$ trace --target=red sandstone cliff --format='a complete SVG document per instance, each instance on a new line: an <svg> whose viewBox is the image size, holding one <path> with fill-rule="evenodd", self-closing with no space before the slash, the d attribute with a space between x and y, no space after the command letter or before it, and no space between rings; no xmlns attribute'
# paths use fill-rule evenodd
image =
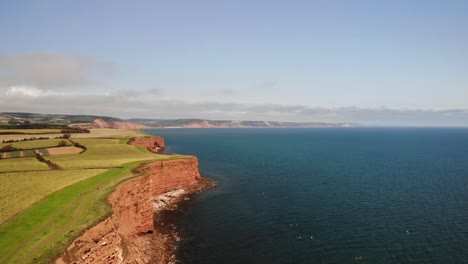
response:
<svg viewBox="0 0 468 264"><path fill-rule="evenodd" d="M182 126L185 128L217 128L222 126L219 126L212 124L207 121L203 121L201 122L194 123L187 125Z"/></svg>
<svg viewBox="0 0 468 264"><path fill-rule="evenodd" d="M117 186L115 190L108 199L113 209L113 215L87 231L70 245L62 257L55 262L58 263L166 263L175 261L174 251L176 242L179 238L170 225L155 226L155 223L160 223L161 214L166 210L174 206L174 202L183 199L181 195L185 195L202 190L210 185L209 181L201 177L198 170L198 159L193 157L181 159L144 163L134 170L139 176L128 180ZM134 142L146 143L153 142L151 137L144 140L138 140Z"/></svg>
<svg viewBox="0 0 468 264"><path fill-rule="evenodd" d="M165 147L165 143L163 138L161 137L135 137L137 138L133 138L128 141L128 144L136 146L142 146L153 152L158 152L159 149L164 149Z"/></svg>
<svg viewBox="0 0 468 264"><path fill-rule="evenodd" d="M151 127L139 124L127 122L125 121L116 121L110 120L96 119L91 123L91 128L105 128L126 129L134 129L151 128Z"/></svg>

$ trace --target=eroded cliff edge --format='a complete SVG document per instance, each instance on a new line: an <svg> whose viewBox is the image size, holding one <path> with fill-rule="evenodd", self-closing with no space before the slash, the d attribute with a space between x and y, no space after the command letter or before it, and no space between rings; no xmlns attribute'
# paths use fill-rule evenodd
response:
<svg viewBox="0 0 468 264"><path fill-rule="evenodd" d="M144 125L129 122L125 121L113 120L105 120L101 118L100 118L93 120L93 121L90 126L92 128L104 128L125 129L134 129L151 128L151 127Z"/></svg>
<svg viewBox="0 0 468 264"><path fill-rule="evenodd" d="M57 259L56 263L167 263L175 261L174 250L179 238L173 226L161 224L161 216L164 210L170 210L184 197L189 194L200 191L210 186L211 182L200 176L198 169L198 161L196 157L189 157L180 159L157 161L145 163L134 169L134 173L140 175L130 179L118 185L113 193L109 196L108 200L112 206L113 212L112 216L85 232L82 236L73 241L63 256ZM159 223L156 228L155 223Z"/></svg>
<svg viewBox="0 0 468 264"><path fill-rule="evenodd" d="M165 149L165 142L163 138L161 137L137 137L130 139L128 142L128 144L136 146L142 146L149 150L149 151L157 153L160 149Z"/></svg>

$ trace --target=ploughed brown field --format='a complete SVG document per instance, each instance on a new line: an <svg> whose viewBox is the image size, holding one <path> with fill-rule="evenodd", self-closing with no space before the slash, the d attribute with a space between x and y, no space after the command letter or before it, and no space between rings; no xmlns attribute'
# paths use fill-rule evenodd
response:
<svg viewBox="0 0 468 264"><path fill-rule="evenodd" d="M80 148L72 146L68 146L70 147L60 147L48 148L49 155L59 155L74 154L78 154L82 152L83 150Z"/></svg>

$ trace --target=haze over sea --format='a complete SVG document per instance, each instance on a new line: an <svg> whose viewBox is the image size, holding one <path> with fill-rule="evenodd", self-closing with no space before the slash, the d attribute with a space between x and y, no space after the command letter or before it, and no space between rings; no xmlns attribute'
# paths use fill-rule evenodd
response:
<svg viewBox="0 0 468 264"><path fill-rule="evenodd" d="M454 128L321 128L317 129L179 129L145 130L152 134L164 136L170 152L193 154L199 158L201 173L217 181L218 187L193 197L179 221L183 239L179 252L182 263L400 263L468 263L468 129Z"/></svg>

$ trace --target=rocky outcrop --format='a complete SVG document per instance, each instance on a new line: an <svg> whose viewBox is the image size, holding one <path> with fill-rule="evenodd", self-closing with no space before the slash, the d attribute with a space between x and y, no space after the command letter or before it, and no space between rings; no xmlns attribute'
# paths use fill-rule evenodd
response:
<svg viewBox="0 0 468 264"><path fill-rule="evenodd" d="M56 263L167 263L175 260L174 252L177 235L169 224L155 226L155 222L160 224L163 211L169 209L185 195L202 190L210 185L209 181L201 177L198 170L198 160L194 156L189 158L151 162L140 165L133 172L142 175L126 181L116 187L115 191L110 195L108 199L114 211L113 215L96 226L88 230L71 244L63 256L56 261Z"/></svg>
<svg viewBox="0 0 468 264"><path fill-rule="evenodd" d="M104 128L125 129L134 129L151 128L151 127L144 125L133 123L128 122L126 121L110 120L98 119L94 119L91 125L91 128Z"/></svg>
<svg viewBox="0 0 468 264"><path fill-rule="evenodd" d="M165 143L163 138L161 137L135 137L137 138L133 138L128 141L128 144L136 146L142 146L153 152L157 152L161 149L165 149Z"/></svg>

